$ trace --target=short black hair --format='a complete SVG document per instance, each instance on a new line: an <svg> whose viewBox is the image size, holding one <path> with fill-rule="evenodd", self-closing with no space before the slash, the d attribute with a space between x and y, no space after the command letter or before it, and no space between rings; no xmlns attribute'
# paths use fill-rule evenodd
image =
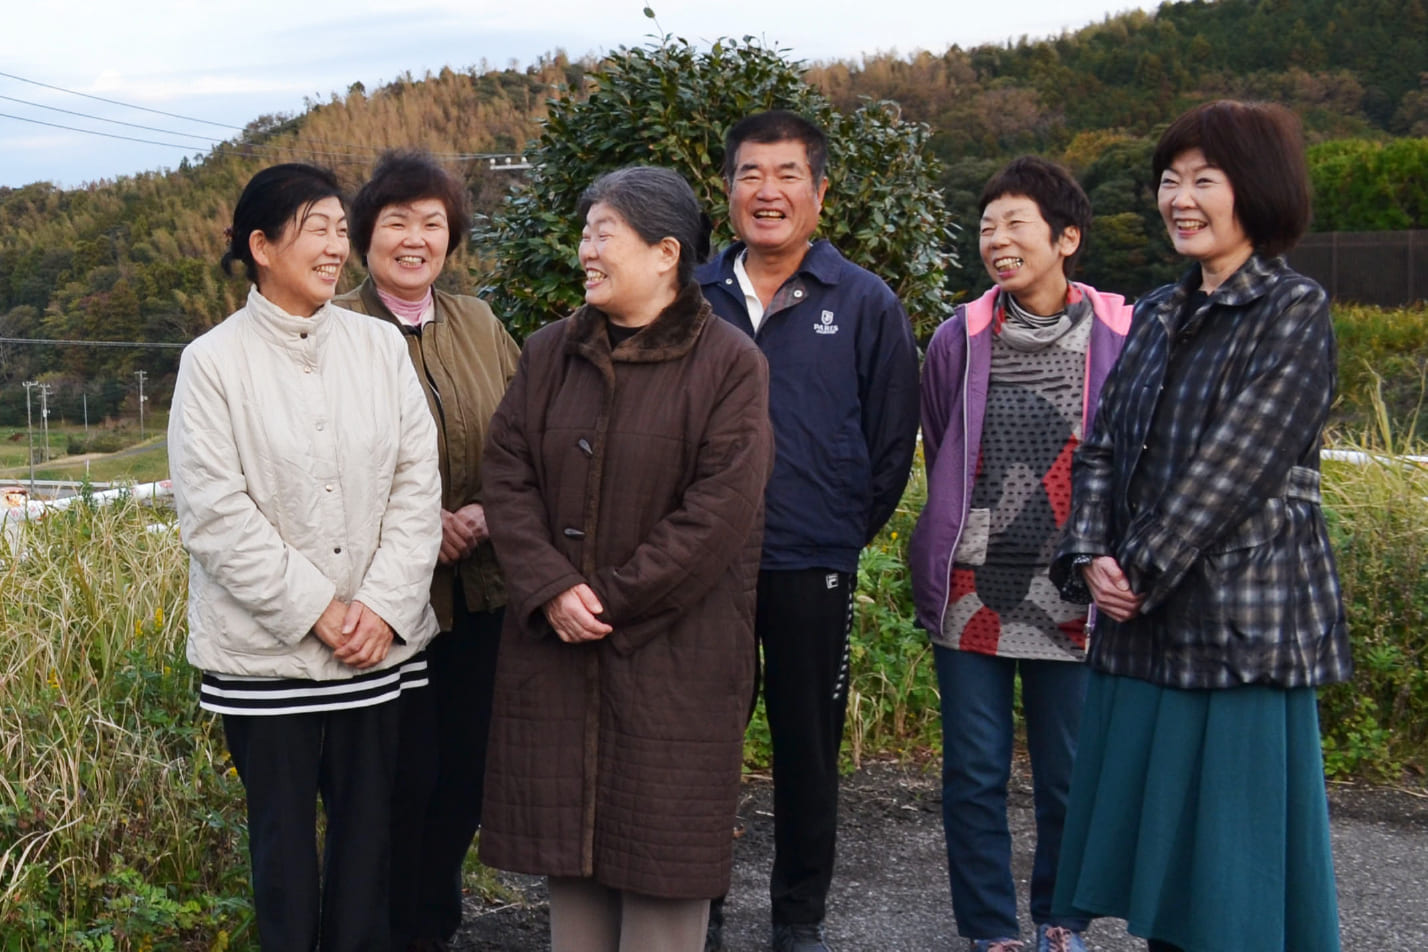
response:
<svg viewBox="0 0 1428 952"><path fill-rule="evenodd" d="M982 191L979 203L979 215L994 201L1008 195L1024 196L1035 202L1043 219L1050 225L1050 240L1054 245L1070 226L1079 230L1081 242L1076 251L1062 261L1064 274L1069 278L1074 272L1075 263L1084 249L1092 218L1092 206L1085 192L1071 173L1059 164L1038 156L1024 156L1013 160L990 179Z"/></svg>
<svg viewBox="0 0 1428 952"><path fill-rule="evenodd" d="M666 237L672 237L679 243L680 253L677 271L678 287L683 288L692 281L695 268L708 257L711 246L711 221L702 209L690 185L680 174L670 169L650 166L630 166L602 175L583 192L576 212L582 222L594 204L603 203L614 209L647 245L655 245Z"/></svg>
<svg viewBox="0 0 1428 952"><path fill-rule="evenodd" d="M231 274L234 261L243 263L247 278L257 284L258 271L249 245L252 232L261 232L271 243L280 241L289 222L296 218L302 219L313 205L329 197L345 199L332 170L303 163L284 163L261 170L248 181L235 206L229 236L229 247L222 257L221 265L225 273Z"/></svg>
<svg viewBox="0 0 1428 952"><path fill-rule="evenodd" d="M358 191L353 199L350 214L349 233L352 244L365 262L377 218L386 207L432 198L440 200L445 207L449 233L448 255L462 249L471 226L470 198L462 182L440 165L429 152L422 150L388 150L380 156L370 178Z"/></svg>
<svg viewBox="0 0 1428 952"><path fill-rule="evenodd" d="M1271 256L1290 251L1307 229L1313 208L1302 129L1297 116L1277 104L1220 100L1199 105L1175 119L1162 135L1152 156L1153 173L1157 181L1180 154L1199 148L1208 163L1226 174L1233 192L1235 217L1257 251Z"/></svg>
<svg viewBox="0 0 1428 952"><path fill-rule="evenodd" d="M726 133L723 175L726 182L732 182L736 171L735 165L739 148L744 142L769 143L788 141L798 141L804 145L815 188L826 178L828 156L826 135L819 126L799 114L786 110L770 110L745 117L734 124Z"/></svg>

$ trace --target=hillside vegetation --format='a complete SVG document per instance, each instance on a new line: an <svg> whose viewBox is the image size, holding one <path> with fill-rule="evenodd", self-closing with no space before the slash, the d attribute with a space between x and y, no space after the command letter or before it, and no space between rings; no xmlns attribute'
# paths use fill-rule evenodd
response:
<svg viewBox="0 0 1428 952"><path fill-rule="evenodd" d="M931 128L928 148L944 165L941 179L951 223L970 223L982 183L1010 155L1034 150L1064 161L1081 177L1098 212L1082 263L1084 278L1103 287L1137 295L1179 271L1154 210L1148 158L1157 130L1184 107L1214 96L1262 97L1286 103L1303 118L1312 144L1319 228L1428 228L1428 71L1428 13L1422 0L1223 0L1164 4L1156 14L1128 13L1059 37L900 56L894 53L806 66L805 78L847 113L867 99L895 101L904 116ZM361 182L382 147L418 145L444 156L465 177L480 212L494 212L511 182L511 173L493 172L478 154L519 149L538 134L548 98L562 88L582 97L596 85L599 65L554 54L525 69L444 71L418 80L409 76L370 92L357 84L296 116L260 116L234 141L163 173L145 173L65 191L43 183L0 189L0 338L186 341L231 313L246 292L243 280L225 277L217 267L231 207L247 178L260 166L296 158L330 164L350 186ZM165 405L178 351L0 345L0 425L25 423L23 379L52 382L51 414L76 421L87 396L91 421L137 409L133 371L144 369L154 405ZM987 286L974 249L975 229L963 228L949 291L969 295ZM460 292L501 281L470 248L443 281Z"/></svg>

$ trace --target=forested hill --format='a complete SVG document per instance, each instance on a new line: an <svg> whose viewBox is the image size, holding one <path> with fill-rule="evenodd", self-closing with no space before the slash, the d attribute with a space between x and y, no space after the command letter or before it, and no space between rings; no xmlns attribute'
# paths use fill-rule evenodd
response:
<svg viewBox="0 0 1428 952"><path fill-rule="evenodd" d="M490 172L488 161L472 154L519 151L534 135L548 99L558 85L580 84L585 68L558 55L527 69L483 73L446 71L419 81L407 77L368 94L359 84L296 117L263 117L250 124L241 138L170 172L143 174L64 191L43 183L0 191L0 337L60 339L186 341L217 323L241 304L247 282L224 276L218 266L233 205L245 183L258 168L284 161L312 161L334 168L349 189L363 181L382 148L419 145L446 157L463 174L478 202L489 207L503 195L511 173ZM52 405L60 415L77 418L82 383L92 416L115 412L126 399L132 402L133 370L148 370L156 399L163 405L177 364L177 351L8 345L0 343L0 423L24 422L24 394L17 382L50 374L60 375ZM463 269L453 268L447 279L455 290L471 290L474 279ZM349 266L351 284L360 273L355 262Z"/></svg>
<svg viewBox="0 0 1428 952"><path fill-rule="evenodd" d="M983 180L1010 154L1035 150L1070 164L1090 191L1099 214L1083 265L1091 280L1135 293L1164 277L1171 265L1153 209L1148 172L1149 147L1157 128L1188 104L1219 95L1284 101L1302 115L1313 141L1428 136L1428 27L1423 0L1225 0L1166 4L1156 14L1130 13L1053 39L904 56L889 54L809 66L808 79L844 107L864 97L897 100L906 116L932 125L951 208L965 221ZM216 267L233 202L250 174L263 165L297 158L332 165L349 185L360 183L381 147L418 144L446 156L465 175L480 208L493 208L511 179L472 154L518 150L534 133L548 97L559 87L581 89L591 67L558 54L522 71L447 70L419 81L410 77L370 92L357 85L296 117L259 117L240 138L170 172L140 174L69 191L42 184L0 190L0 337L184 341L211 326L236 307L247 286ZM0 345L0 423L24 419L22 381L51 374L58 414L87 392L91 414L116 412L132 385L132 370L145 369L162 404L177 352ZM1376 145L1335 143L1335 198L1356 193L1353 177L1379 160ZM1424 227L1421 195L1407 211L1400 196L1382 200L1389 225ZM453 289L469 290L478 280L475 255L467 251L465 268L449 269ZM964 251L959 290L982 282L976 257ZM1355 227L1350 217L1319 214L1339 227Z"/></svg>
<svg viewBox="0 0 1428 952"><path fill-rule="evenodd" d="M1224 0L1163 4L1154 15L1135 11L1054 39L895 58L884 56L814 68L809 77L843 106L862 96L897 99L909 117L927 122L941 133L941 157L1001 156L1014 151L1067 149L1078 135L1109 129L1142 136L1192 104L1219 97L1275 100L1292 107L1302 116L1312 139L1393 135L1428 136L1428 3L1417 0Z"/></svg>

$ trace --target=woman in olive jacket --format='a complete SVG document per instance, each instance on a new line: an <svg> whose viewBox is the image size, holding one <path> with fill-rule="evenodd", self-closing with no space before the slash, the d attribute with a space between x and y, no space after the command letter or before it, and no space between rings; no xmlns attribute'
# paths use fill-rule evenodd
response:
<svg viewBox="0 0 1428 952"><path fill-rule="evenodd" d="M491 866L550 876L553 949L614 950L621 943L672 950L702 948L708 901L729 887L734 818L754 660L753 615L761 536L762 494L773 460L765 361L751 341L714 316L691 275L708 248L708 224L686 182L668 169L628 168L600 178L580 201L586 306L528 339L516 376L492 423L485 462L490 529L507 579L509 600L497 680L480 857Z"/></svg>
<svg viewBox="0 0 1428 952"><path fill-rule="evenodd" d="M351 236L370 278L334 302L399 328L436 430L442 490L441 547L429 597L441 630L426 652L429 688L403 693L398 780L392 813L392 945L396 951L438 947L453 936L462 921L463 863L481 819L486 743L505 592L486 524L480 463L489 422L515 370L520 350L484 300L434 288L447 260L466 241L470 220L465 186L426 152L390 152L383 155L352 203Z"/></svg>

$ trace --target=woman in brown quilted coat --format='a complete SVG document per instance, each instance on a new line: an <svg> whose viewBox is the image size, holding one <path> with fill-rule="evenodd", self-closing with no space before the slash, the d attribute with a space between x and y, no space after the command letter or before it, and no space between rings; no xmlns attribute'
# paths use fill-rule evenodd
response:
<svg viewBox="0 0 1428 952"><path fill-rule="evenodd" d="M549 876L553 951L702 950L709 900L728 889L744 727L754 671L753 619L764 487L772 461L765 361L753 342L713 314L692 274L709 249L709 225L688 185L672 171L638 166L607 174L587 190L579 206L586 306L529 338L514 379L493 421L485 459L488 523L507 581L509 599L498 667L480 858L490 866Z"/></svg>

